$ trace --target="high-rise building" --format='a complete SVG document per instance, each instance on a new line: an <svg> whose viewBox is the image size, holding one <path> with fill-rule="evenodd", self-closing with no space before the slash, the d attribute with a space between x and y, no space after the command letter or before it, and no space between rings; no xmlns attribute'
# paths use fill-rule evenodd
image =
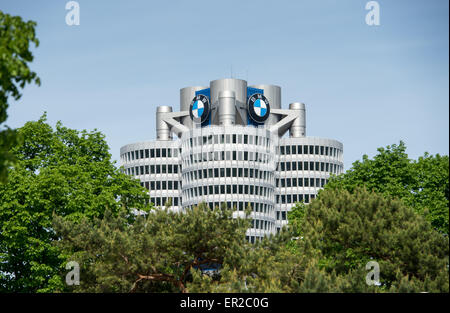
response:
<svg viewBox="0 0 450 313"><path fill-rule="evenodd" d="M212 207L224 203L235 209L234 216L244 216L245 207L251 206L252 227L246 233L251 243L268 234L277 232L287 221L287 213L297 201L309 203L326 183L331 174L340 174L343 170L343 144L336 140L306 136L305 104L298 102L290 103L288 109L283 109L281 103L281 87L273 85L258 85L248 86L245 80L228 78L211 81L209 86L185 87L180 90L180 112L174 112L170 106L158 106L156 113L156 140L125 145L120 150L121 165L126 173L140 180L142 185L149 191L149 201L158 206L163 206L169 201L172 210L183 210L204 202Z"/></svg>

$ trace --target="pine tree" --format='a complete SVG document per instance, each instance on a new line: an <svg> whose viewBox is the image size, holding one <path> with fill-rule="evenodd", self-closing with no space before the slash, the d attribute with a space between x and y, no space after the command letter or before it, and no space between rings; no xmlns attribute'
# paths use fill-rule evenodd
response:
<svg viewBox="0 0 450 313"><path fill-rule="evenodd" d="M298 241L300 254L318 257L320 266L330 274L334 272L340 282L335 288L355 292L378 291L376 287L368 288L364 287L365 277L364 267L370 261L378 262L380 269L380 284L378 290L391 291L402 291L409 285L411 290L435 292L448 292L448 284L449 244L448 237L434 230L428 221L401 201L359 188L354 188L353 193L340 189L323 190L317 199L307 206L302 223L303 238ZM348 279L347 287L342 280Z"/></svg>
<svg viewBox="0 0 450 313"><path fill-rule="evenodd" d="M57 244L71 255L66 259L79 262L81 269L81 285L73 288L73 291L94 292L188 292L193 271L199 270L203 273L213 272L224 266L232 259L244 258L242 247L246 246L245 233L250 223L245 219L233 219L231 210L223 208L209 209L205 204L182 212L172 212L166 208L153 210L146 214L138 215L130 224L129 213L125 210L116 215L108 211L102 219L95 219L93 223L88 219L84 219L79 223L69 221L58 216L54 216L54 226L62 240ZM204 279L212 279L210 275L202 274Z"/></svg>

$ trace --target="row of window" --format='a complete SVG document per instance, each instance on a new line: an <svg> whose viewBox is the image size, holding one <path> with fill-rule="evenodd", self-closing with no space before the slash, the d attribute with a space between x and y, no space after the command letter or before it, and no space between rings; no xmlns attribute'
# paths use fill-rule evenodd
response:
<svg viewBox="0 0 450 313"><path fill-rule="evenodd" d="M341 155L341 150L334 147L323 146L315 145L289 145L283 146L283 145L279 147L280 151L280 155L294 155L299 154L299 155L303 154L312 155L321 155L337 157Z"/></svg>
<svg viewBox="0 0 450 313"><path fill-rule="evenodd" d="M252 194L262 192L262 196L267 196L269 197L273 194L271 189L266 187L250 185L211 185L207 186L202 186L190 188L184 191L184 194L188 196L194 197L206 195L221 194L242 194L240 195ZM322 188L328 180L316 178L290 178L279 180L277 179L277 187L280 187L278 184L281 182L281 187L314 187ZM161 181L141 182L141 186L145 187L148 190L178 190L181 186L181 182L168 180L170 181ZM307 204L309 201L309 195L305 195L304 199L302 195L285 195L277 195L276 198L277 203L284 203L290 203L304 200Z"/></svg>
<svg viewBox="0 0 450 313"><path fill-rule="evenodd" d="M279 149L281 155L294 155L298 154L315 155L321 155L337 157L341 155L341 150L333 147L313 145L290 145L288 146L280 146ZM258 137L260 144L264 142L267 147L269 143L269 138L250 135L214 135L190 138L190 147L192 147L192 142L200 142L200 145L215 143L215 141L211 142L209 138L220 138L220 143L236 143L253 144L253 138L255 138L255 145L258 145ZM168 157L178 157L180 150L179 148L155 148L151 149L143 149L132 151L125 153L121 156L123 161L129 161L141 159ZM257 154L255 157L251 154L247 154L240 157L235 155L220 158L223 160L258 160ZM216 156L214 160L218 160Z"/></svg>
<svg viewBox="0 0 450 313"><path fill-rule="evenodd" d="M274 174L268 171L255 169L251 168L210 168L206 169L203 169L191 171L183 174L183 180L187 182L194 182L199 179L214 178L223 178L240 177L262 179L269 181L273 178Z"/></svg>
<svg viewBox="0 0 450 313"><path fill-rule="evenodd" d="M235 210L240 211L244 211L249 205L253 212L257 212L267 214L273 210L273 206L264 203L254 202L237 201L235 202L210 202L205 204L207 204L209 208L219 207L220 208L224 204L226 204L227 208L232 208ZM190 205L186 207L191 209L196 205Z"/></svg>
<svg viewBox="0 0 450 313"><path fill-rule="evenodd" d="M272 206L267 204L261 203L239 202L226 202L228 207L240 211L244 210L250 205L254 212L258 212L268 214L272 208ZM150 198L150 202L157 206L163 206L171 204L173 206L177 206L181 203L180 198L176 197L171 198L165 197L153 197L155 198ZM292 195L287 196L288 203L294 203L299 201L303 201L306 203L315 198L315 194L301 194L297 195L296 194ZM276 220L287 220L287 211L276 211ZM268 222L266 221L253 220L252 223L252 228L261 229L267 229L265 228L260 228L261 222ZM207 204L210 208L217 207L221 207L221 203L211 202ZM188 208L192 208L195 206L192 205Z"/></svg>
<svg viewBox="0 0 450 313"><path fill-rule="evenodd" d="M267 153L247 151L212 151L210 152L204 152L200 153L190 154L188 160L187 158L183 160L185 167L190 165L209 161L254 161L262 163L267 163L273 160L272 156Z"/></svg>
<svg viewBox="0 0 450 313"><path fill-rule="evenodd" d="M271 210L272 206L263 203L237 202L226 202L228 207L241 211L245 210L249 204L250 204L254 212L258 212L267 214ZM300 202L308 203L317 196L314 194L292 194L287 195L277 195L276 198L277 203L286 204L290 204ZM178 206L181 202L178 197L169 198L165 197L157 197L149 199L155 206L164 206L169 199L171 199L173 205ZM277 211L277 219L286 220L286 211ZM208 203L211 208L216 206L216 205L220 207L220 203Z"/></svg>
<svg viewBox="0 0 450 313"><path fill-rule="evenodd" d="M310 170L311 171L319 171L336 174L340 173L340 166L336 164L325 162L303 161L296 161L298 162L292 161L294 162L279 162L276 170L287 171L302 171L302 170L306 171Z"/></svg>
<svg viewBox="0 0 450 313"><path fill-rule="evenodd" d="M326 184L328 180L323 178L305 178L302 177L298 178L284 178L276 179L276 187L317 187L322 188Z"/></svg>
<svg viewBox="0 0 450 313"><path fill-rule="evenodd" d="M148 190L157 190L155 191L164 190L176 190L180 189L178 187L182 188L181 187L181 182L177 181L167 181L163 180L165 181L151 181L141 182L141 186L144 187Z"/></svg>
<svg viewBox="0 0 450 313"><path fill-rule="evenodd" d="M197 179L219 177L245 177L266 179L271 176L265 171L260 171L258 177L258 169L246 168L221 168L211 169L204 169L202 174L201 170L191 172L190 177L183 177L186 178ZM280 162L278 165L277 170L286 171L309 171L320 171L328 173L339 174L341 171L341 166L331 163L325 162L299 161L297 162ZM125 172L129 175L162 174L177 174L179 171L179 165L175 164L158 164L154 165L142 165L125 169Z"/></svg>
<svg viewBox="0 0 450 313"><path fill-rule="evenodd" d="M251 228L255 229L266 230L270 230L270 226L273 226L273 223L267 222L269 221L265 220L252 219L251 224Z"/></svg>
<svg viewBox="0 0 450 313"><path fill-rule="evenodd" d="M176 174L180 171L178 169L179 165L175 164L164 164L160 165L156 164L158 165L145 165L127 168L125 170L128 175L135 175L156 174Z"/></svg>
<svg viewBox="0 0 450 313"><path fill-rule="evenodd" d="M189 188L183 191L183 196L187 200L199 196L228 194L229 195L233 194L248 195L257 195L261 197L271 197L273 194L273 189L271 188L261 186L249 185L237 185L217 185L201 186L197 187Z"/></svg>
<svg viewBox="0 0 450 313"><path fill-rule="evenodd" d="M247 241L253 244L257 241L261 241L263 237L259 236L247 236L245 237Z"/></svg>
<svg viewBox="0 0 450 313"><path fill-rule="evenodd" d="M194 146L198 146L216 144L241 144L258 145L268 147L270 143L270 139L266 137L254 135L240 134L222 134L218 135L201 136L189 138L189 143L187 147L191 148Z"/></svg>
<svg viewBox="0 0 450 313"><path fill-rule="evenodd" d="M292 204L298 202L311 203L309 202L317 196L314 194L290 194L286 195L277 195L276 198L276 202L279 204Z"/></svg>
<svg viewBox="0 0 450 313"><path fill-rule="evenodd" d="M165 157L178 157L179 153L179 149L177 148L156 148L152 149L144 149L132 151L125 153L121 156L123 161L130 161L134 160L143 159Z"/></svg>
<svg viewBox="0 0 450 313"><path fill-rule="evenodd" d="M154 197L150 198L150 202L154 204L152 205L159 206L165 206L167 205L172 206L176 206L181 205L181 199L178 197Z"/></svg>
<svg viewBox="0 0 450 313"><path fill-rule="evenodd" d="M248 185L227 185L215 186L212 185L208 186L203 186L204 190L203 195L201 189L197 192L194 191L193 194L202 196L208 194L207 189L209 188L210 192L209 194L249 194L253 194L253 190L258 194L258 186ZM276 187L286 188L293 187L312 187L323 188L328 181L327 179L321 178L282 178L280 179L276 179ZM148 190L178 190L182 185L180 181L164 180L162 181L151 181L141 182L141 186L145 187ZM195 188L201 188L200 186Z"/></svg>

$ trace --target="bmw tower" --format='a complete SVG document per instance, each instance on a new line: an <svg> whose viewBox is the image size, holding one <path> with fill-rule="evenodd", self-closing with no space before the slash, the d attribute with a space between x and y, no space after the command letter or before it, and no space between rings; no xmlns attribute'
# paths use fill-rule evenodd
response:
<svg viewBox="0 0 450 313"><path fill-rule="evenodd" d="M247 231L247 239L252 242L277 231L287 223L287 213L296 202L309 203L326 183L332 174L340 174L343 170L343 143L332 139L306 136L305 104L298 102L290 103L287 110L281 107L281 87L273 85L248 85L246 80L229 78L211 81L209 86L184 87L180 91L180 109L177 113L169 106L158 106L156 112L156 140L125 145L120 150L121 165L126 173L140 180L149 193L149 201L158 206L169 204L172 210L181 211L203 202L212 207L219 206L223 203L234 210L233 216L244 216L247 206L251 207L252 226Z"/></svg>

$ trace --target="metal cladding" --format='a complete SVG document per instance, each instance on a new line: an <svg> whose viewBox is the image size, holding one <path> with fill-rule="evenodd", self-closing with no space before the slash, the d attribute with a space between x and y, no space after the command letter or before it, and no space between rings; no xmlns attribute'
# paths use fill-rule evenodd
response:
<svg viewBox="0 0 450 313"><path fill-rule="evenodd" d="M193 99L196 95L196 92L200 90L206 89L209 87L201 86L195 86L191 87L187 87L180 89L180 111L187 111L190 109L190 105ZM181 119L181 123L187 127L192 128L192 121L190 117L186 116Z"/></svg>
<svg viewBox="0 0 450 313"><path fill-rule="evenodd" d="M169 125L163 120L163 114L172 112L172 107L170 106L159 106L157 107L156 120L156 128L157 140L172 140L172 136Z"/></svg>
<svg viewBox="0 0 450 313"><path fill-rule="evenodd" d="M305 105L300 102L292 102L286 110L282 108L280 86L261 84L248 86L245 80L228 78L211 81L209 87L186 87L180 90L180 112L173 112L171 106L159 106L156 111L156 140L125 145L119 150L124 172L140 181L142 186L148 190L149 201L159 208L171 203L171 210L181 212L203 203L212 208L225 204L230 208L234 208L233 217L244 217L246 207L251 206L251 226L246 233L247 241L254 242L278 231L288 223L287 214L297 202L310 203L333 175L338 175L343 172L343 144L337 140L306 136L306 122ZM175 141L172 137L173 133L178 137Z"/></svg>
<svg viewBox="0 0 450 313"><path fill-rule="evenodd" d="M235 125L236 107L236 101L235 92L227 90L225 91L219 91L219 101L218 116L220 125Z"/></svg>
<svg viewBox="0 0 450 313"><path fill-rule="evenodd" d="M268 99L270 104L270 108L275 109L281 109L281 87L274 85L267 85L261 84L259 85L251 85L250 87L258 89L262 89L264 92L264 96ZM279 121L279 117L275 115L272 115L266 120L265 125L272 125L278 122Z"/></svg>
<svg viewBox="0 0 450 313"><path fill-rule="evenodd" d="M214 125L219 125L219 117L217 116L219 101L219 93L222 91L234 91L235 95L236 107L236 111L235 124L240 125L247 125L247 83L245 80L229 78L216 80L210 82L211 98L211 106L212 114L211 118Z"/></svg>
<svg viewBox="0 0 450 313"><path fill-rule="evenodd" d="M290 103L289 105L289 109L298 112L298 116L293 122L289 130L290 136L291 137L305 137L306 135L306 121L305 104L303 103L296 102L294 103Z"/></svg>

